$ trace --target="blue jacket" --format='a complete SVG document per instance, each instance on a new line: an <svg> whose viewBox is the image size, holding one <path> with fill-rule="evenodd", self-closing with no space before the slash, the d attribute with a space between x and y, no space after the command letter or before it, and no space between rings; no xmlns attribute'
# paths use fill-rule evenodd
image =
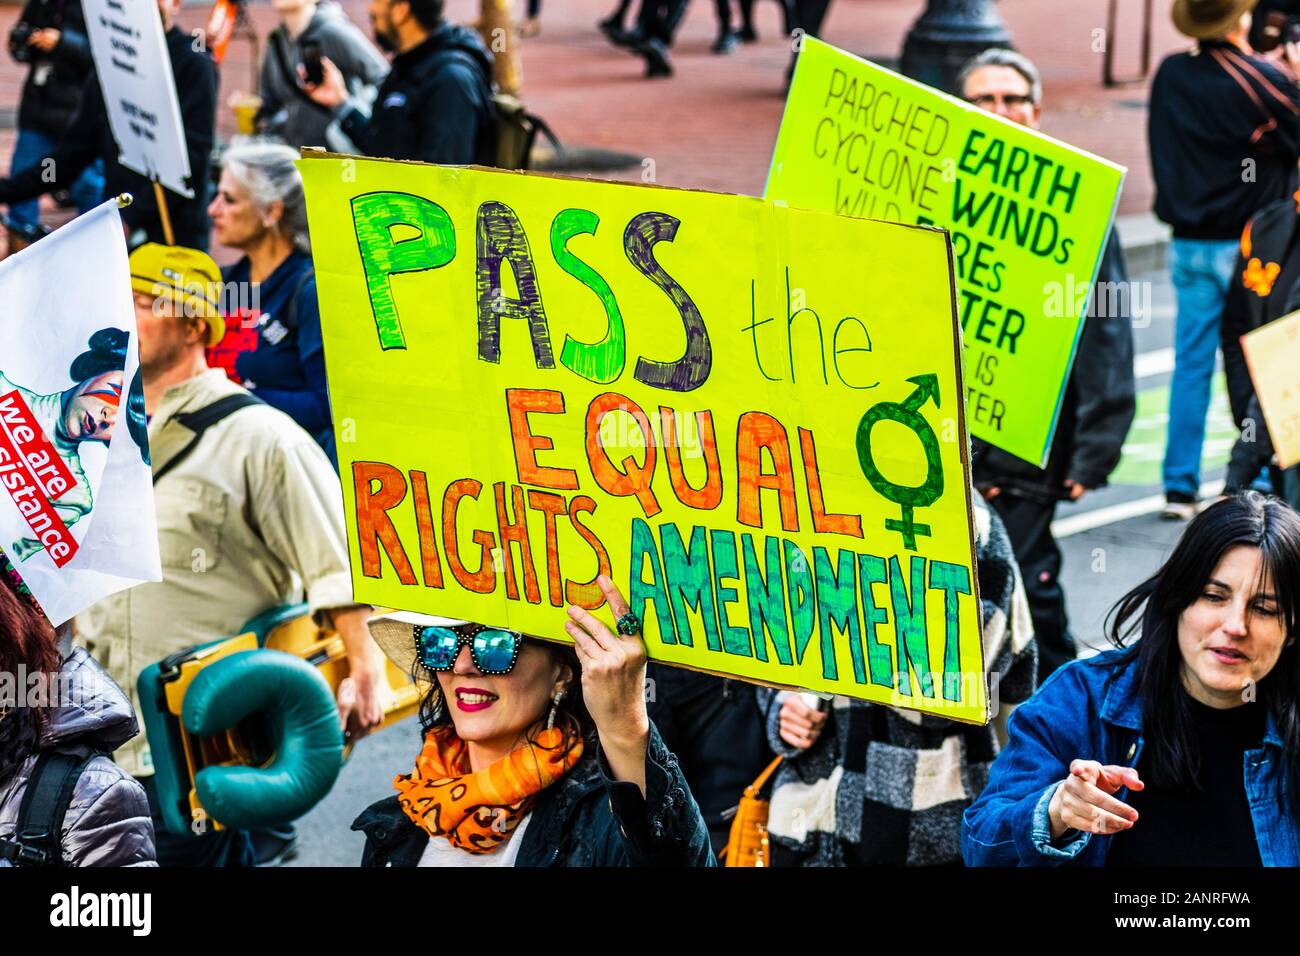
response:
<svg viewBox="0 0 1300 956"><path fill-rule="evenodd" d="M1051 843L1048 806L1057 785L1067 777L1072 759L1093 759L1105 764L1135 766L1143 750L1141 699L1138 690L1138 667L1135 661L1116 671L1122 651L1111 651L1087 660L1075 661L1054 672L1034 697L1014 712L1009 725L1009 742L992 767L988 785L963 818L963 857L968 866L1104 865L1112 836L1081 833L1058 848ZM1300 866L1300 819L1284 808L1285 776L1282 741L1271 713L1268 717L1262 748L1244 753L1244 778L1261 859L1266 866ZM1127 788L1114 794L1121 802L1127 798ZM1116 679L1107 687L1106 680L1114 673Z"/></svg>
<svg viewBox="0 0 1300 956"><path fill-rule="evenodd" d="M583 758L558 782L540 793L514 865L529 867L716 866L707 828L674 754L667 749L652 722L646 764L646 798L634 783L613 780L596 742L589 740ZM426 831L411 822L393 795L367 808L351 827L364 832L367 839L361 863L363 867L416 867L430 838Z"/></svg>
<svg viewBox="0 0 1300 956"><path fill-rule="evenodd" d="M337 471L338 467L327 382L316 282L311 254L295 249L258 285L256 311L246 312L234 291L251 286L251 261L246 257L222 271L228 299L227 335L217 347L209 350L209 364L223 366L235 381L272 406L286 413L318 442Z"/></svg>

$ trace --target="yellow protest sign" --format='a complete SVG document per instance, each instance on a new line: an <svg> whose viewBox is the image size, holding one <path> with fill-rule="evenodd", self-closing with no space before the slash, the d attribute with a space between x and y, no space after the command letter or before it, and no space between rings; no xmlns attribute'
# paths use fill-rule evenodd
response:
<svg viewBox="0 0 1300 956"><path fill-rule="evenodd" d="M651 659L762 682L835 692L979 722L987 715L949 245L943 232L793 210L750 198L493 171L309 155L302 160L357 601L473 620L563 641L566 604L601 607L596 575L610 573L642 620Z"/></svg>
<svg viewBox="0 0 1300 956"><path fill-rule="evenodd" d="M1279 465L1288 468L1300 462L1300 373L1300 312L1294 312L1252 331L1241 337L1241 343Z"/></svg>
<svg viewBox="0 0 1300 956"><path fill-rule="evenodd" d="M968 352L967 407L972 435L1041 467L1047 459L1084 316L1091 309L1127 308L1131 292L1127 283L1094 284L1126 170L809 37L804 39L778 136L765 196L800 207L898 222L938 225L951 231L957 279L958 311Z"/></svg>

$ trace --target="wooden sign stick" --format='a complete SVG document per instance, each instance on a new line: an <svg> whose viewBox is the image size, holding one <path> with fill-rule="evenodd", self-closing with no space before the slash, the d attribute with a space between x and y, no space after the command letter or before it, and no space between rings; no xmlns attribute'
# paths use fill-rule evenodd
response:
<svg viewBox="0 0 1300 956"><path fill-rule="evenodd" d="M175 245L175 240L164 190L160 182L155 178L152 183L160 215L165 240L167 245L171 246Z"/></svg>

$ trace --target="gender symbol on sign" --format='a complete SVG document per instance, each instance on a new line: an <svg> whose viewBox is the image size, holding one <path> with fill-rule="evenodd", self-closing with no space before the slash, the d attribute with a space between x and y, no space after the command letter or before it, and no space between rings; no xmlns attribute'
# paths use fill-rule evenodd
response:
<svg viewBox="0 0 1300 956"><path fill-rule="evenodd" d="M918 387L901 403L882 402L870 407L859 422L856 435L856 444L860 465L865 476L875 491L888 500L901 506L901 519L885 519L885 530L901 533L906 550L916 551L916 536L931 536L930 525L915 522L913 512L915 508L929 506L943 494L943 476L938 439L933 429L918 409L929 399L933 399L935 406L940 407L939 377L931 373L907 379ZM926 457L926 475L922 483L915 486L899 485L888 480L877 467L872 453L871 432L876 424L885 420L898 422L913 431L919 440Z"/></svg>

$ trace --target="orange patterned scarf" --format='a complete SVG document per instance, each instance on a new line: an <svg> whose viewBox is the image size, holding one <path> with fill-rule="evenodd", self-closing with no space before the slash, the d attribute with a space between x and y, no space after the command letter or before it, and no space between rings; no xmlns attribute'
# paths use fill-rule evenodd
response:
<svg viewBox="0 0 1300 956"><path fill-rule="evenodd" d="M584 749L580 739L567 753L562 751L565 735L559 727L541 731L534 742L528 742L479 772L471 771L467 745L455 734L453 726L445 726L429 731L412 775L398 775L394 781L401 807L410 819L434 837L444 837L454 846L471 853L490 853L506 841L534 804L538 793L563 777L579 760Z"/></svg>

